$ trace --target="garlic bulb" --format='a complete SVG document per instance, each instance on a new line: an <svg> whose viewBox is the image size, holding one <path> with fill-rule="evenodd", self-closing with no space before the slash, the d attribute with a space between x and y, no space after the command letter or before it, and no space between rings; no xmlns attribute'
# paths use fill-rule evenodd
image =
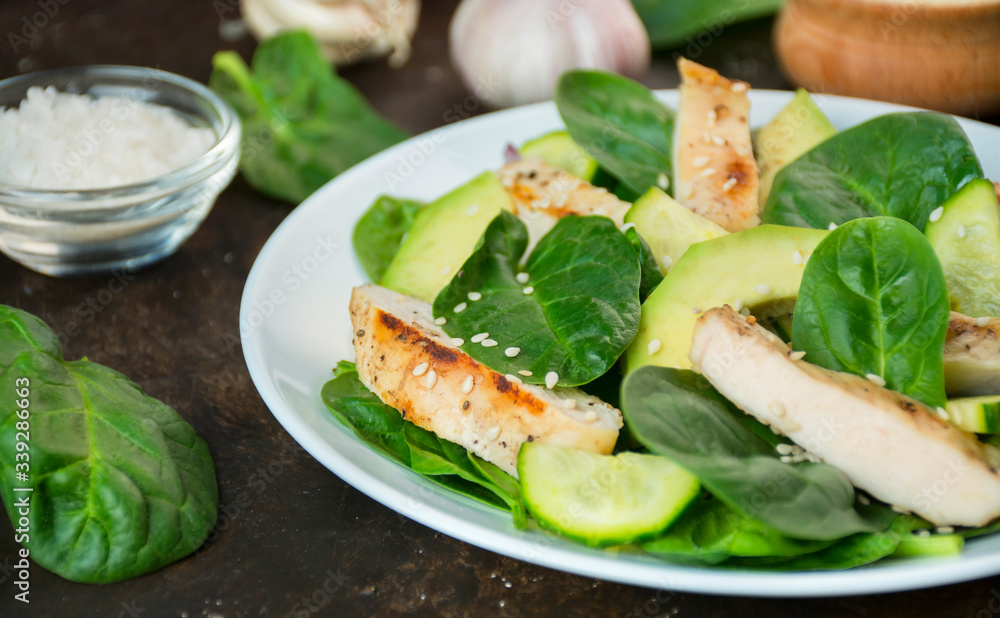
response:
<svg viewBox="0 0 1000 618"><path fill-rule="evenodd" d="M364 59L389 55L388 62L393 67L401 66L409 57L411 39L416 29L420 7L420 0L240 0L241 12L251 32L261 41L283 30L303 27L316 38L328 60L338 65L347 65Z"/></svg>
<svg viewBox="0 0 1000 618"><path fill-rule="evenodd" d="M649 65L651 52L648 34L629 0L462 0L450 24L450 44L452 61L467 88L479 98L496 108L550 99L559 76L565 70L576 68L602 69L641 79Z"/></svg>

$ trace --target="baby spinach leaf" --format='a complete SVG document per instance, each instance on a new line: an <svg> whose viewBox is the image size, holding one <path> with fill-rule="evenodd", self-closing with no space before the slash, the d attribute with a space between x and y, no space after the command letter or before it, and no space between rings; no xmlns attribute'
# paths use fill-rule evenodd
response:
<svg viewBox="0 0 1000 618"><path fill-rule="evenodd" d="M518 528L526 526L526 512L520 497L520 489L517 480L496 467L468 452L464 447L446 440L403 419L398 411L384 403L360 382L354 363L343 361L336 366L333 379L323 385L321 399L337 420L354 431L359 438L377 451L430 480L456 492L488 505L510 511Z"/></svg>
<svg viewBox="0 0 1000 618"><path fill-rule="evenodd" d="M939 113L917 112L891 114L876 118L832 136L782 169L776 176L762 215L762 222L825 229L832 223L839 225L858 218L885 215L901 218L923 231L931 212L971 179L983 177L982 171L971 144L961 127L952 117Z"/></svg>
<svg viewBox="0 0 1000 618"><path fill-rule="evenodd" d="M733 23L772 14L784 4L785 0L742 0L735 2L728 0L702 0L698 2L679 2L675 0L633 0L633 4L648 33L654 50L679 46L687 41L688 45L682 51L689 57L697 57L705 44L699 34L705 32L711 41L720 34L723 29Z"/></svg>
<svg viewBox="0 0 1000 618"><path fill-rule="evenodd" d="M748 426L749 419L737 410L702 377L690 371L651 366L645 366L627 375L622 388L622 413L635 438L652 452L668 457L695 475L710 492L740 514L756 519L786 536L798 539L824 541L836 539L855 533L877 531L879 527L854 510L854 489L842 472L829 465L807 463L795 465L781 463L773 447Z"/></svg>
<svg viewBox="0 0 1000 618"><path fill-rule="evenodd" d="M674 119L674 111L658 101L646 87L625 77L601 71L574 70L563 73L557 85L554 100L571 137L610 174L622 182L633 195L642 195L652 186L661 186L663 177L672 177L672 138Z"/></svg>
<svg viewBox="0 0 1000 618"><path fill-rule="evenodd" d="M636 232L634 227L630 227L625 233L628 240L639 257L641 276L639 294L640 303L645 301L652 292L663 280L664 276L656 259L646 241Z"/></svg>
<svg viewBox="0 0 1000 618"><path fill-rule="evenodd" d="M240 168L248 183L262 193L281 200L297 204L331 179L360 161L406 138L406 133L380 116L347 81L337 77L323 58L316 43L307 32L299 30L279 34L258 44L249 69L236 52L225 51L215 54L209 86L235 108L243 123Z"/></svg>
<svg viewBox="0 0 1000 618"><path fill-rule="evenodd" d="M419 202L387 196L380 196L357 222L353 231L352 242L356 254L363 268L373 282L380 281L408 231L411 227L418 211L422 208L423 204Z"/></svg>
<svg viewBox="0 0 1000 618"><path fill-rule="evenodd" d="M219 500L214 466L206 444L172 408L148 396L124 375L90 361L65 362L56 336L41 320L17 309L0 305L0 389L11 397L23 387L29 415L18 415L12 405L0 406L0 493L12 522L19 521L18 499L28 499L30 506L28 533L23 543L36 563L68 580L89 583L114 582L148 573L183 558L201 545L215 524ZM17 455L16 441L29 443L28 468ZM15 472L26 470L27 479L16 479ZM17 492L14 488L29 488L31 492Z"/></svg>
<svg viewBox="0 0 1000 618"><path fill-rule="evenodd" d="M564 217L539 242L524 266L529 279L525 284L517 282L518 264L529 242L526 227L516 216L503 212L489 224L479 247L434 301L434 315L448 320L444 326L449 335L465 340L462 350L499 373L516 374L523 369L533 372L523 380L530 383L544 383L547 372L557 372L559 385L572 386L587 383L608 371L635 335L638 326L640 273L639 258L629 242L608 217ZM472 342L473 336L488 332L487 341ZM513 356L510 347L519 351Z"/></svg>
<svg viewBox="0 0 1000 618"><path fill-rule="evenodd" d="M794 349L805 351L810 362L829 369L863 375L873 374L884 378L887 387L934 406L944 406L943 348L950 315L948 292L942 268L932 247L918 229L902 220L889 217L875 217L850 222L836 229L819 244L807 263L800 288L793 321Z"/></svg>

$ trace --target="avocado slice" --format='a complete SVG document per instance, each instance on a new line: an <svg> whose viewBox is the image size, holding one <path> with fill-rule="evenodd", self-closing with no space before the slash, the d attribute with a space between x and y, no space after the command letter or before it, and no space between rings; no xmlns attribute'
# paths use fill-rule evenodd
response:
<svg viewBox="0 0 1000 618"><path fill-rule="evenodd" d="M729 234L726 230L712 221L693 212L683 206L659 188L653 187L633 204L626 214L624 221L635 225L637 233L646 241L662 272L666 274L692 244Z"/></svg>
<svg viewBox="0 0 1000 618"><path fill-rule="evenodd" d="M767 304L770 313L788 313L797 294L806 261L820 241L827 235L828 231L773 225L764 225L692 245L643 305L638 333L624 355L628 373L644 365L690 368L689 353L696 319L706 310L727 304L736 308L740 303L752 309Z"/></svg>
<svg viewBox="0 0 1000 618"><path fill-rule="evenodd" d="M838 132L812 100L808 92L801 88L796 90L793 100L784 108L766 125L757 132L755 143L755 152L760 174L759 202L762 206L767 200L775 175L784 167L823 141Z"/></svg>
<svg viewBox="0 0 1000 618"><path fill-rule="evenodd" d="M989 180L976 179L969 182L930 215L932 220L926 226L925 233L943 267L954 310L973 317L1000 317L1000 208L994 186Z"/></svg>
<svg viewBox="0 0 1000 618"><path fill-rule="evenodd" d="M597 161L588 155L572 138L566 130L551 132L527 142L518 150L522 158L527 159L537 158L553 166L561 169L589 182L593 180L599 168Z"/></svg>
<svg viewBox="0 0 1000 618"><path fill-rule="evenodd" d="M430 303L451 279L474 250L489 223L503 210L513 211L513 201L493 172L485 172L464 185L443 196L425 207L417 214L407 236L403 241L384 274L380 285Z"/></svg>

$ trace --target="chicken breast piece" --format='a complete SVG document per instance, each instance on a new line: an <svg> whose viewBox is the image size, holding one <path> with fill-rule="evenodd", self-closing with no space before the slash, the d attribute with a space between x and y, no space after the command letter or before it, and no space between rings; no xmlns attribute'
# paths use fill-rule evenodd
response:
<svg viewBox="0 0 1000 618"><path fill-rule="evenodd" d="M674 129L675 197L684 206L731 232L743 230L760 224L758 199L759 173L753 154L750 135L748 85L744 82L726 79L713 70L681 57L677 62L681 80L677 119Z"/></svg>
<svg viewBox="0 0 1000 618"><path fill-rule="evenodd" d="M515 476L518 451L523 443L535 441L605 454L613 450L623 418L617 409L575 388L552 389L521 383L518 377L499 374L465 354L434 321L430 304L368 283L353 289L350 305L359 380L385 403L400 411L404 418L440 437L459 444Z"/></svg>
<svg viewBox="0 0 1000 618"><path fill-rule="evenodd" d="M949 323L944 351L944 366L946 390L949 396L972 396L1000 394L1000 318L974 318L952 311Z"/></svg>
<svg viewBox="0 0 1000 618"><path fill-rule="evenodd" d="M842 470L854 485L892 505L917 514L938 525L981 526L1000 516L1000 478L992 462L992 453L974 438L937 417L932 409L917 401L853 375L831 371L791 358L792 352L781 340L727 307L711 309L700 318L694 332L691 354L692 363L730 401L826 462Z"/></svg>
<svg viewBox="0 0 1000 618"><path fill-rule="evenodd" d="M528 255L540 239L553 228L560 218L570 215L588 216L592 215L605 216L613 220L619 228L624 225L624 216L632 204L620 200L604 188L596 187L568 172L537 159L526 159L507 164L497 172L497 176L514 201L514 213L527 225L529 237Z"/></svg>

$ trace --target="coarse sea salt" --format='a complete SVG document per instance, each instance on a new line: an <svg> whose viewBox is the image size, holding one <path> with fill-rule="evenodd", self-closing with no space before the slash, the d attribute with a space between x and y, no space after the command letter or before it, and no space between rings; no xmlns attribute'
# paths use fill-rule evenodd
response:
<svg viewBox="0 0 1000 618"><path fill-rule="evenodd" d="M217 140L213 130L193 126L169 108L135 99L113 96L94 97L60 92L51 87L31 87L19 107L0 111L0 182L17 186L38 189L98 189L125 185L150 180L181 168L205 154Z"/></svg>

